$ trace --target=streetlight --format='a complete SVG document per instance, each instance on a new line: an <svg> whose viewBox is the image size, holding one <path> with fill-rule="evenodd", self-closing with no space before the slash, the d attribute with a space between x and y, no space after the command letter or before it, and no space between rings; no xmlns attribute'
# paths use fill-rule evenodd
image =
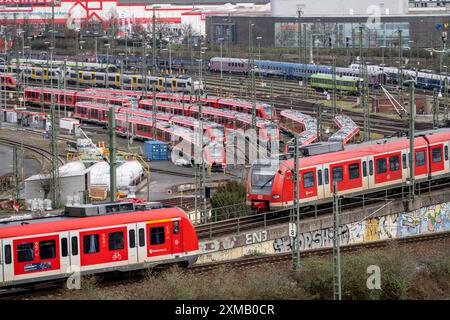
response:
<svg viewBox="0 0 450 320"><path fill-rule="evenodd" d="M261 59L261 42L262 38L263 37L260 36L256 37L256 40L258 40L258 57L260 61Z"/></svg>

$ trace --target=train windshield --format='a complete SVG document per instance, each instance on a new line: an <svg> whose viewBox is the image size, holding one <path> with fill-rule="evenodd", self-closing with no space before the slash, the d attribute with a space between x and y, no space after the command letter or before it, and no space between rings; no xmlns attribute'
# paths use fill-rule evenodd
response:
<svg viewBox="0 0 450 320"><path fill-rule="evenodd" d="M222 156L222 148L221 144L215 143L211 143L210 146L210 156L213 158L221 158Z"/></svg>
<svg viewBox="0 0 450 320"><path fill-rule="evenodd" d="M266 116L270 118L269 119L273 118L274 114L273 115L272 109L270 105L264 104L263 107L264 111Z"/></svg>
<svg viewBox="0 0 450 320"><path fill-rule="evenodd" d="M272 138L276 138L277 136L277 126L274 124L265 124L266 134Z"/></svg>
<svg viewBox="0 0 450 320"><path fill-rule="evenodd" d="M254 166L252 170L251 180L251 184L253 188L265 189L273 187L272 186L273 182L275 175L275 174L277 167L273 166L266 166L264 167Z"/></svg>

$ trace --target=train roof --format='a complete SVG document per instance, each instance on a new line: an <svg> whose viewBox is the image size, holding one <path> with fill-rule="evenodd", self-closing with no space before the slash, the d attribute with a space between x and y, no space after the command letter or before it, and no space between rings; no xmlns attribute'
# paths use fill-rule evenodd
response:
<svg viewBox="0 0 450 320"><path fill-rule="evenodd" d="M185 212L175 206L170 208L155 209L142 211L134 211L123 213L116 213L112 214L87 217L73 217L63 216L8 222L4 222L0 223L0 239L5 238L28 236L32 235L59 232L82 229L93 228L97 228L116 225L120 225L155 220L166 220L183 217L186 217Z"/></svg>
<svg viewBox="0 0 450 320"><path fill-rule="evenodd" d="M330 162L341 162L361 157L382 153L392 152L409 148L409 139L406 137L397 137L393 138L374 140L358 144L347 145L343 151L331 152L313 156L300 158L300 167L303 168L309 167ZM447 129L440 129L417 132L415 136L415 147L427 146L427 142L424 137L425 136L431 144L446 141L450 141L450 129L446 128ZM283 162L282 166L286 169L293 167L293 159L290 159Z"/></svg>

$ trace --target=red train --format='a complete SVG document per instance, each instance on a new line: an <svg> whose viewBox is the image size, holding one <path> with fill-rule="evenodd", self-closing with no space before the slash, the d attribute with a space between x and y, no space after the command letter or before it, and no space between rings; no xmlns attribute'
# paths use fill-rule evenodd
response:
<svg viewBox="0 0 450 320"><path fill-rule="evenodd" d="M191 119L190 124L192 128L189 128L189 122L184 121L184 126L182 126L169 122L174 116L166 113L156 112L156 137L153 137L153 113L148 111L131 109L132 108L118 108L116 115L116 131L122 135L126 134L128 124L128 132L135 137L143 139L156 139L169 143L173 149L179 150L191 165L195 159L196 153L195 145L198 145L194 131L195 124ZM223 168L226 164L226 157L223 142L223 137L218 136L224 133L219 131L214 127L209 127L206 124L204 131L209 140L205 141L206 145L202 148L205 162L215 168ZM104 125L108 125L108 115L109 107L103 104L81 102L77 102L75 106L74 117L97 123Z"/></svg>
<svg viewBox="0 0 450 320"><path fill-rule="evenodd" d="M238 99L232 99L210 96L206 97L202 96L200 100L204 106L250 114L252 114L253 105L252 102ZM152 92L148 91L146 95L138 91L121 90L99 89L89 89L86 91L101 94L112 94L120 96L123 95L140 99L149 99L153 98ZM197 96L158 92L156 95L156 99L162 101L167 101L179 103L183 102L187 104L197 103L198 99ZM256 107L256 113L259 118L272 121L277 120L276 110L268 104L260 102L256 102L255 109Z"/></svg>
<svg viewBox="0 0 450 320"><path fill-rule="evenodd" d="M64 216L8 222L0 224L0 287L11 286L68 277L78 271L81 275L116 271L128 271L147 268L167 264L179 264L185 266L196 262L199 252L198 239L194 227L185 213L181 209L173 207L163 207L158 203L123 203L89 204L76 207L66 207Z"/></svg>
<svg viewBox="0 0 450 320"><path fill-rule="evenodd" d="M354 195L368 193L404 185L409 177L409 140L405 138L394 138L368 142L363 144L346 146L342 151L326 152L335 144L331 143L315 144L308 146L302 147L305 154L316 154L309 156L305 156L299 159L300 203L305 204L317 203L331 201L333 194L332 190L335 180L340 195L350 194ZM292 172L294 164L292 158L277 164L255 164L249 172L247 186L247 204L262 211L264 210L285 208L293 204L293 187ZM440 176L450 174L450 164L448 151L450 144L450 129L439 129L421 133L415 137L414 168L416 182Z"/></svg>
<svg viewBox="0 0 450 320"><path fill-rule="evenodd" d="M15 77L14 74L8 73L0 73L0 83L2 88L11 89L16 89L17 87L17 82Z"/></svg>

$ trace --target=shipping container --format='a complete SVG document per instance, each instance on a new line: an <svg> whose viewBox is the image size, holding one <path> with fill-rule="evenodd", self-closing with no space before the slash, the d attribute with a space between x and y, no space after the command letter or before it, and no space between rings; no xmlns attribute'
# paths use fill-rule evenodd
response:
<svg viewBox="0 0 450 320"><path fill-rule="evenodd" d="M164 160L168 160L169 156L169 149L167 143L155 140L150 140L152 141L146 141L144 145L144 153L147 160L151 161Z"/></svg>

